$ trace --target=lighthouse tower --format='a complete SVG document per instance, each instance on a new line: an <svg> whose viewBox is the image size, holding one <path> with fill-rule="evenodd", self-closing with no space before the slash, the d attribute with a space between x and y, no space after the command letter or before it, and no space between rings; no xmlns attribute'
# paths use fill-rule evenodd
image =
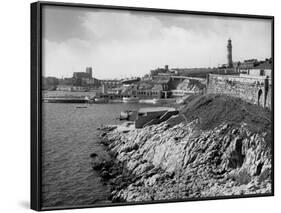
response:
<svg viewBox="0 0 281 213"><path fill-rule="evenodd" d="M232 68L233 67L232 54L232 48L231 39L228 40L227 49L227 64L229 68Z"/></svg>

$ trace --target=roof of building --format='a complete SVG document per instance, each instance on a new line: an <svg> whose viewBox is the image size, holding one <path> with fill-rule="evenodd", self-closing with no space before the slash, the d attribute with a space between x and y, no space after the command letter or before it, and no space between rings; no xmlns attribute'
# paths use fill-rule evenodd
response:
<svg viewBox="0 0 281 213"><path fill-rule="evenodd" d="M170 80L170 78L161 78L153 80L154 83L157 84L165 84L169 82Z"/></svg>
<svg viewBox="0 0 281 213"><path fill-rule="evenodd" d="M251 62L253 61L249 62L243 62L239 64L239 68L242 69L249 69L253 68L256 64L258 62L253 62L255 61Z"/></svg>
<svg viewBox="0 0 281 213"><path fill-rule="evenodd" d="M153 85L152 81L148 80L146 81L142 81L138 82L138 89L140 90L144 90L153 88L154 85Z"/></svg>
<svg viewBox="0 0 281 213"><path fill-rule="evenodd" d="M158 84L155 85L150 89L155 90L163 90L163 89L162 85Z"/></svg>
<svg viewBox="0 0 281 213"><path fill-rule="evenodd" d="M262 63L257 66L254 67L254 69L272 69L272 61L270 60L266 60L266 61Z"/></svg>
<svg viewBox="0 0 281 213"><path fill-rule="evenodd" d="M168 83L170 80L170 75L157 75L159 76L154 76L152 81L153 81L154 84L159 84Z"/></svg>

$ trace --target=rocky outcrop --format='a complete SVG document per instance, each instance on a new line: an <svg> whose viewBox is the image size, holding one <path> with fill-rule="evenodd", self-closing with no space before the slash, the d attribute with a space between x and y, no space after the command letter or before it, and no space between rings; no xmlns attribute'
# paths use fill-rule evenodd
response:
<svg viewBox="0 0 281 213"><path fill-rule="evenodd" d="M115 130L111 131L104 135L103 139L111 142L106 144L111 153L115 153L114 156L118 165L119 171L111 175L112 193L111 199L114 201L143 201L208 197L231 195L266 193L271 193L271 141L269 136L270 132L252 132L245 123L235 124L223 123L214 128L207 130L202 130L198 124L199 120L197 119L189 123L182 122L176 125L171 127L168 122L130 131L125 133Z"/></svg>
<svg viewBox="0 0 281 213"><path fill-rule="evenodd" d="M150 126L140 129L135 129L125 126L111 126L102 129L101 143L105 145L111 156L110 160L102 157L95 153L91 155L93 168L98 171L107 184L111 186L111 194L110 198L113 202L128 201L140 201L163 200L208 197L235 195L272 193L272 187L272 163L271 112L261 107L250 104L240 99L221 95L208 94L206 95L189 97L181 107L179 114L160 124Z"/></svg>

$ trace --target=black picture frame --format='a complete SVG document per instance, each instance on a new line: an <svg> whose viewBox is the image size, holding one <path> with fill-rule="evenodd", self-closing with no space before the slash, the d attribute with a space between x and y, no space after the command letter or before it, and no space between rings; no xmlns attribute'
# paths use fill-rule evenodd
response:
<svg viewBox="0 0 281 213"><path fill-rule="evenodd" d="M274 196L274 16L227 13L210 12L167 9L132 7L104 5L82 4L78 3L46 2L37 1L39 2L31 3L31 180L30 184L31 188L31 209L38 211L47 210L70 209L81 208L115 206L149 204L194 201L242 198L259 197ZM41 89L42 81L41 83L42 69L42 8L47 5L52 6L74 7L79 8L92 8L116 10L143 11L159 13L180 14L187 14L204 15L220 17L227 17L250 18L269 20L271 21L272 36L271 40L272 60L272 126L272 137L273 135L272 146L273 151L272 154L272 193L264 194L259 194L232 196L206 197L197 199L193 198L181 200L155 201L151 202L140 202L99 204L91 205L54 207L46 208L41 205L41 179L42 174L41 163L41 158L42 118L41 120L42 112L42 98Z"/></svg>

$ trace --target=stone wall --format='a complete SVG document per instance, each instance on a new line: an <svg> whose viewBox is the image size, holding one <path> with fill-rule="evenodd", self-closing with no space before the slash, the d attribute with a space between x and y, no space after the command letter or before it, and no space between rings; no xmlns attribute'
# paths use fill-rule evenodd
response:
<svg viewBox="0 0 281 213"><path fill-rule="evenodd" d="M272 88L271 84L271 80L264 76L255 77L251 76L219 75L209 74L207 84L207 93L227 94L228 95L240 98L251 103L259 105L271 109L271 92Z"/></svg>
<svg viewBox="0 0 281 213"><path fill-rule="evenodd" d="M272 106L272 88L271 84L269 84L268 91L266 99L266 108L267 106L270 110Z"/></svg>

